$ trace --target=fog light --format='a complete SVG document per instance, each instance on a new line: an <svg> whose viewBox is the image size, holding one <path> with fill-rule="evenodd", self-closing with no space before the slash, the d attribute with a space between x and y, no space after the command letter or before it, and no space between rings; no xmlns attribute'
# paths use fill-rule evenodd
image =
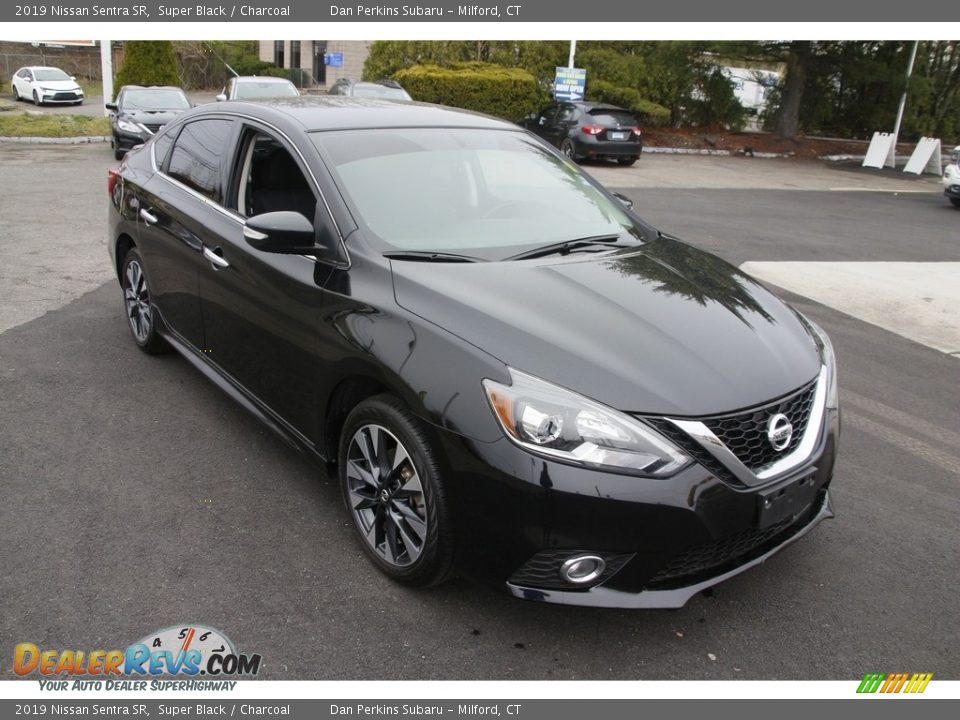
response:
<svg viewBox="0 0 960 720"><path fill-rule="evenodd" d="M567 559L560 568L560 575L567 582L580 585L595 581L603 572L606 566L604 559L595 555L580 555Z"/></svg>

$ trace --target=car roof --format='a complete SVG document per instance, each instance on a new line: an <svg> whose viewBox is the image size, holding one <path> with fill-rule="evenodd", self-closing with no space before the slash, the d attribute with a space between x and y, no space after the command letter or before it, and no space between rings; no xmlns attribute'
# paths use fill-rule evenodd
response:
<svg viewBox="0 0 960 720"><path fill-rule="evenodd" d="M52 69L64 71L61 68L53 66L26 66L20 69L24 71L24 69L33 71L38 70Z"/></svg>
<svg viewBox="0 0 960 720"><path fill-rule="evenodd" d="M423 103L401 102L377 98L359 98L335 96L306 96L263 99L256 102L230 101L229 106L223 103L206 105L196 109L193 116L226 112L248 115L267 121L295 123L307 132L342 129L409 128L431 127L448 128L479 128L519 130L517 125L497 118L465 110Z"/></svg>
<svg viewBox="0 0 960 720"><path fill-rule="evenodd" d="M156 85L146 86L132 84L130 85L125 85L120 88L121 91L126 90L171 90L183 93L184 92L182 88L175 86L154 86Z"/></svg>

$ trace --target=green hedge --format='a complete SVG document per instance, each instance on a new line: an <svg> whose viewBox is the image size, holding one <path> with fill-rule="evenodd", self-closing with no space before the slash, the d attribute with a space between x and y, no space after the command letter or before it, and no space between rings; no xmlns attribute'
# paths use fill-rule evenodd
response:
<svg viewBox="0 0 960 720"><path fill-rule="evenodd" d="M542 99L536 78L525 70L482 63L464 63L447 68L431 65L418 65L398 71L393 76L410 94L415 100L451 106L485 113L516 122L538 108Z"/></svg>
<svg viewBox="0 0 960 720"><path fill-rule="evenodd" d="M646 124L652 126L664 126L670 123L670 111L661 105L641 97L640 92L633 88L618 86L612 83L600 80L591 81L588 79L586 94L588 100L613 104L630 110L635 114Z"/></svg>

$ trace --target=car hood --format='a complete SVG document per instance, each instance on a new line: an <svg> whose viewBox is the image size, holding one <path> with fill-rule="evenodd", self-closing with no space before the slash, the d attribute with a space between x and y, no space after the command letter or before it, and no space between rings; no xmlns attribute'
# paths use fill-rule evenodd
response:
<svg viewBox="0 0 960 720"><path fill-rule="evenodd" d="M164 125L172 121L186 110L125 110L120 114L124 118L139 123Z"/></svg>
<svg viewBox="0 0 960 720"><path fill-rule="evenodd" d="M74 81L68 80L51 81L37 80L35 84L41 88L62 91L72 91L80 89L78 84Z"/></svg>
<svg viewBox="0 0 960 720"><path fill-rule="evenodd" d="M598 256L579 254L525 261L458 264L392 261L396 299L402 307L455 334L512 367L537 376L623 411L678 416L712 415L737 410L781 396L816 377L821 363L815 341L794 312L769 291L728 263L674 239L662 237L643 247Z"/></svg>

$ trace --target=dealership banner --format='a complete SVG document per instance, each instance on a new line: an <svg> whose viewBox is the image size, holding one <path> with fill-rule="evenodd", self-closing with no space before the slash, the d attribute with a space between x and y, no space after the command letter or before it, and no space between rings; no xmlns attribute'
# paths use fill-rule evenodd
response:
<svg viewBox="0 0 960 720"><path fill-rule="evenodd" d="M613 720L652 718L736 718L740 720L768 720L771 716L783 720L807 720L811 717L830 717L841 714L854 719L899 720L909 713L910 720L941 720L946 717L955 717L956 704L946 700L928 700L912 703L908 711L900 702L867 702L855 700L653 700L596 699L590 700L449 700L415 699L376 700L362 699L237 700L228 698L179 698L167 700L119 700L84 698L64 698L24 701L0 700L0 717L118 716L148 718L277 717L301 720L396 717L411 720L438 716L453 720L484 720L489 717L510 720Z"/></svg>
<svg viewBox="0 0 960 720"><path fill-rule="evenodd" d="M960 5L939 0L915 0L907 4L894 0L873 0L866 11L864 4L852 1L812 0L802 3L772 3L767 0L730 0L720 3L703 0L689 0L684 3L625 3L621 0L592 0L588 4L575 0L508 0L501 2L462 3L449 0L423 0L419 2L371 2L307 0L253 0L249 2L215 2L203 0L58 0L49 2L3 4L0 8L0 22L149 22L378 22L682 22L808 22L816 20L835 22L948 22L960 19Z"/></svg>

